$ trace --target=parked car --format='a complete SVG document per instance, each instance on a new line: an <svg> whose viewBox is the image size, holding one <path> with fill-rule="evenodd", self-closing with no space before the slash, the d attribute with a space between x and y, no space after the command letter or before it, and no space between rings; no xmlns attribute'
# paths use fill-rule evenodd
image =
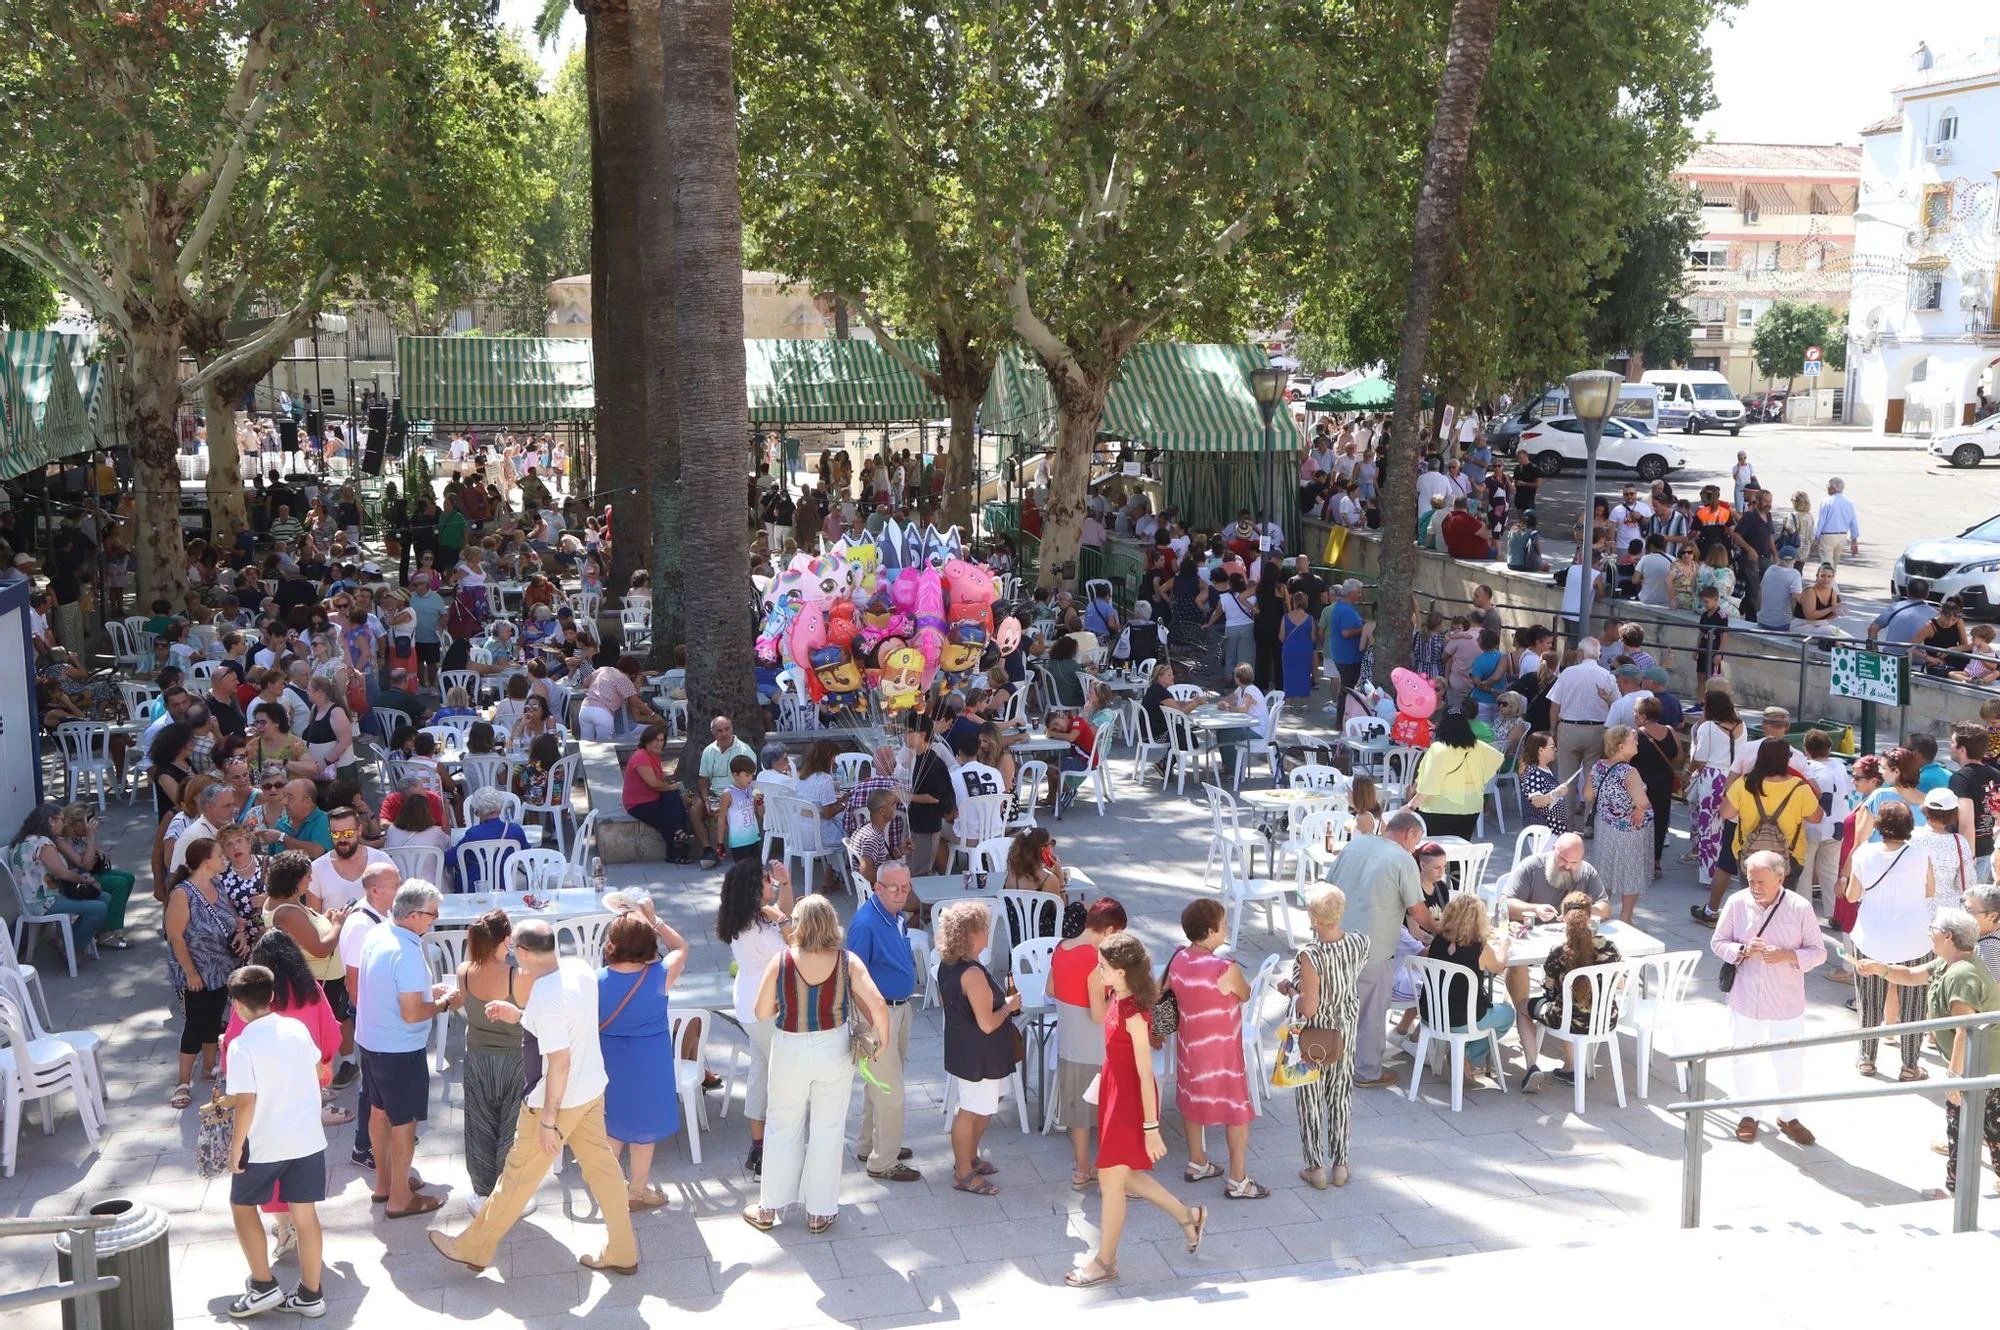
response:
<svg viewBox="0 0 2000 1330"><path fill-rule="evenodd" d="M1517 449L1519 437L1524 430L1541 421L1571 414L1569 395L1565 386L1557 385L1546 390L1543 395L1510 414L1496 416L1489 420L1485 433L1486 442L1498 452L1510 453ZM1649 384L1629 383L1621 387L1616 418L1651 432L1656 423L1658 390Z"/></svg>
<svg viewBox="0 0 2000 1330"><path fill-rule="evenodd" d="M1684 455L1641 422L1615 418L1607 422L1599 448L1598 465L1633 470L1646 482L1662 478L1687 466ZM1517 447L1527 451L1544 476L1557 476L1568 465L1582 466L1587 460L1582 424L1573 414L1544 419L1521 431Z"/></svg>
<svg viewBox="0 0 2000 1330"><path fill-rule="evenodd" d="M1959 597L1969 618L2000 618L2000 516L1995 516L1963 531L1958 536L1915 541L1908 545L1892 566L1891 594L1904 597L1912 578L1928 579L1930 587L1928 598L1936 601L1953 594Z"/></svg>
<svg viewBox="0 0 2000 1330"><path fill-rule="evenodd" d="M1945 459L1951 466L1960 468L1975 467L1984 459L2000 457L2000 415L1994 415L1973 424L1944 431L1931 440L1928 452L1934 457Z"/></svg>

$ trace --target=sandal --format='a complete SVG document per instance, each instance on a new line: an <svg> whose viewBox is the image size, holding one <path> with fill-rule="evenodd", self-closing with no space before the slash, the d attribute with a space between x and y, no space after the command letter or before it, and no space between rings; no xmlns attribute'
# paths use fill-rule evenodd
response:
<svg viewBox="0 0 2000 1330"><path fill-rule="evenodd" d="M1857 1060L1856 1067L1858 1072L1865 1077L1871 1077L1875 1075L1877 1070L1875 1062L1865 1057Z"/></svg>
<svg viewBox="0 0 2000 1330"><path fill-rule="evenodd" d="M1184 1171L1184 1181L1191 1183L1195 1183L1221 1176L1224 1170L1220 1165L1211 1161L1200 1164L1189 1164Z"/></svg>
<svg viewBox="0 0 2000 1330"><path fill-rule="evenodd" d="M354 1121L354 1115L351 1110L338 1106L329 1106L322 1109L322 1126L336 1126L345 1125Z"/></svg>
<svg viewBox="0 0 2000 1330"><path fill-rule="evenodd" d="M954 1189L982 1196L998 1196L998 1188L987 1178L975 1170L972 1174L954 1178Z"/></svg>
<svg viewBox="0 0 2000 1330"><path fill-rule="evenodd" d="M183 1110L190 1106L192 1101L192 1084L187 1082L183 1082L176 1085L171 1094L169 1102L171 1108Z"/></svg>
<svg viewBox="0 0 2000 1330"><path fill-rule="evenodd" d="M1929 1074L1927 1070L1919 1066L1903 1067L1897 1078L1899 1082L1907 1083L1921 1081L1929 1079Z"/></svg>
<svg viewBox="0 0 2000 1330"><path fill-rule="evenodd" d="M440 1209L443 1204L443 1198L435 1195L427 1194L415 1194L410 1207L404 1210L384 1209L385 1218L394 1219L424 1215Z"/></svg>
<svg viewBox="0 0 2000 1330"><path fill-rule="evenodd" d="M817 1235L824 1234L833 1227L838 1215L820 1216L814 1216L808 1215L807 1230L809 1234Z"/></svg>
<svg viewBox="0 0 2000 1330"><path fill-rule="evenodd" d="M1247 1177L1228 1182L1225 1189L1226 1199L1249 1200L1260 1200L1270 1197L1270 1189Z"/></svg>
<svg viewBox="0 0 2000 1330"><path fill-rule="evenodd" d="M1067 1286L1080 1289L1095 1287L1118 1279L1118 1273L1115 1266L1106 1266L1094 1258L1082 1267L1074 1268L1066 1274L1064 1281ZM1098 1272L1094 1275L1086 1273L1093 1269Z"/></svg>
<svg viewBox="0 0 2000 1330"><path fill-rule="evenodd" d="M746 1223L761 1231L768 1232L782 1224L782 1219L779 1212L760 1208L756 1206L750 1206L743 1209L742 1216Z"/></svg>
<svg viewBox="0 0 2000 1330"><path fill-rule="evenodd" d="M1073 1190L1080 1192L1086 1191L1096 1180L1094 1175L1073 1173L1069 1181Z"/></svg>
<svg viewBox="0 0 2000 1330"><path fill-rule="evenodd" d="M999 1171L996 1165L989 1160L982 1157L975 1160L973 1171L980 1176L985 1177L993 1176Z"/></svg>
<svg viewBox="0 0 2000 1330"><path fill-rule="evenodd" d="M1190 1212L1193 1217L1189 1222L1179 1225L1183 1232L1187 1236L1187 1249L1190 1254L1197 1252L1204 1235L1208 1214L1205 1206L1190 1207Z"/></svg>

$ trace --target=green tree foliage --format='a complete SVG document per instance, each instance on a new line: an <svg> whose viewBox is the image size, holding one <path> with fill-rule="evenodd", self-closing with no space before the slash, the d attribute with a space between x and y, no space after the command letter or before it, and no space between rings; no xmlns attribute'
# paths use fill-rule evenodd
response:
<svg viewBox="0 0 2000 1330"><path fill-rule="evenodd" d="M1661 368L1686 364L1693 354L1693 322L1691 314L1683 304L1675 301L1663 311L1659 320L1647 334L1642 345L1645 365Z"/></svg>
<svg viewBox="0 0 2000 1330"><path fill-rule="evenodd" d="M1584 330L1593 360L1637 349L1649 365L1668 363L1654 359L1653 350L1681 351L1668 360L1685 360L1688 353L1677 345L1686 335L1688 320L1681 302L1689 246L1704 233L1699 201L1691 190L1670 178L1661 177L1644 194L1645 212L1621 230L1619 241L1622 252L1615 268L1592 282L1592 307Z"/></svg>
<svg viewBox="0 0 2000 1330"><path fill-rule="evenodd" d="M478 261L518 179L513 164L533 94L501 51L486 0L239 0L235 3L147 0L126 10L45 0L0 0L0 25L10 36L0 60L0 99L11 112L8 151L0 156L0 243L86 306L121 343L131 411L124 430L137 464L140 593L177 599L186 574L178 531L177 408L205 398L212 423L327 303L378 271L448 273ZM212 428L211 451L233 471L232 430ZM225 478L213 497L240 507L242 492ZM248 336L235 331L246 314L268 320ZM180 373L184 354L197 362L191 376Z"/></svg>
<svg viewBox="0 0 2000 1330"><path fill-rule="evenodd" d="M589 104L584 50L573 50L537 104L533 131L527 141L523 177L532 187L522 195L526 208L514 261L499 269L496 293L507 330L539 336L545 331L550 281L589 272L591 214Z"/></svg>
<svg viewBox="0 0 2000 1330"><path fill-rule="evenodd" d="M1844 367L1846 315L1823 304L1778 300L1757 321L1752 339L1752 353L1758 371L1768 379L1784 378L1789 382L1800 375L1807 348L1820 345L1827 368L1836 372Z"/></svg>
<svg viewBox="0 0 2000 1330"><path fill-rule="evenodd" d="M54 320L59 310L58 294L49 279L8 251L0 250L0 326L14 330L39 330Z"/></svg>

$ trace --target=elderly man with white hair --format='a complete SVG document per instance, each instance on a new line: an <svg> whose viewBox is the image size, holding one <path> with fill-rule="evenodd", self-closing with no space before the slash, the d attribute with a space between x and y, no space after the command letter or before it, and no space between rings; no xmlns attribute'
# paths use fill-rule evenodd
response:
<svg viewBox="0 0 2000 1330"><path fill-rule="evenodd" d="M417 1123L427 1118L429 1075L426 1048L434 1018L444 1009L451 985L433 981L422 938L437 920L441 896L435 885L414 880L399 887L391 898L388 925L370 929L362 944L356 969L359 985L356 1001L356 1042L360 1050L369 1111L369 1132L377 1166L373 1199L386 1205L385 1216L392 1219L433 1212L443 1203L440 1197L420 1193L411 1173Z"/></svg>
<svg viewBox="0 0 2000 1330"><path fill-rule="evenodd" d="M490 886L485 884L484 870L476 857L460 854L466 845L489 841L509 841L518 851L529 848L527 833L520 824L506 818L508 796L498 788L486 787L474 792L466 801L466 815L469 824L454 848L453 858L459 868L461 892L471 893L498 886L504 880L506 863L513 856L511 850L497 857L490 866L495 880Z"/></svg>
<svg viewBox="0 0 2000 1330"><path fill-rule="evenodd" d="M175 842L168 866L171 873L184 866L189 849L197 839L214 839L220 829L231 825L240 806L235 788L219 782L204 789L199 799L199 816L187 826Z"/></svg>
<svg viewBox="0 0 2000 1330"><path fill-rule="evenodd" d="M1509 921L1539 924L1555 921L1563 898L1573 891L1585 893L1592 900L1592 912L1599 920L1610 917L1610 898L1596 868L1586 860L1583 838L1573 832L1554 837L1543 854L1518 864L1501 883L1501 895ZM1517 1027L1528 1069L1536 1066L1540 1025L1529 1013L1530 967L1510 965L1505 974L1509 999L1517 1014Z"/></svg>
<svg viewBox="0 0 2000 1330"><path fill-rule="evenodd" d="M1816 528L1821 560L1838 568L1842 557L1859 557L1858 516L1852 502L1845 494L1845 483L1841 477L1828 479L1826 490L1827 497L1818 510Z"/></svg>
<svg viewBox="0 0 2000 1330"><path fill-rule="evenodd" d="M1724 962L1733 1041L1739 1047L1787 1042L1805 1036L1805 973L1826 961L1819 919L1807 897L1785 890L1786 859L1773 851L1748 854L1742 865L1748 886L1729 897L1719 916L1710 949ZM1803 1052L1791 1051L1754 1054L1730 1060L1738 1075L1738 1093L1745 1096L1798 1094L1803 1088ZM1767 1108L1779 1132L1802 1147L1815 1144L1814 1134L1797 1120L1795 1104L1781 1103ZM1747 1110L1735 1127L1738 1141L1754 1143L1763 1111Z"/></svg>
<svg viewBox="0 0 2000 1330"><path fill-rule="evenodd" d="M1359 608L1363 587L1358 579L1348 578L1337 588L1337 598L1322 616L1321 639L1340 681L1340 690L1332 700L1338 708L1344 695L1358 684L1366 640L1367 623Z"/></svg>
<svg viewBox="0 0 2000 1330"><path fill-rule="evenodd" d="M1620 695L1615 677L1598 662L1602 644L1594 637L1586 636L1578 644L1581 660L1560 672L1548 688L1550 727L1555 732L1559 779L1567 783L1576 772L1602 757L1605 724L1610 708ZM1581 808L1581 781L1571 786L1570 798L1575 808Z"/></svg>

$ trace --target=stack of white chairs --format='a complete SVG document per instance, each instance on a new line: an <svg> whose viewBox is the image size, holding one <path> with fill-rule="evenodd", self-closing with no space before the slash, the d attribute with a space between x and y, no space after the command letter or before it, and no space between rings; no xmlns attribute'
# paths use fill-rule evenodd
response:
<svg viewBox="0 0 2000 1330"><path fill-rule="evenodd" d="M44 1134L54 1134L53 1100L66 1090L73 1095L87 1140L95 1150L105 1123L101 1091L85 1055L71 1044L52 1036L36 1037L31 1031L32 1012L13 991L0 991L0 1036L7 1046L0 1049L0 1141L4 1141L4 1172L9 1178L14 1175L21 1120L27 1103L40 1102Z"/></svg>

